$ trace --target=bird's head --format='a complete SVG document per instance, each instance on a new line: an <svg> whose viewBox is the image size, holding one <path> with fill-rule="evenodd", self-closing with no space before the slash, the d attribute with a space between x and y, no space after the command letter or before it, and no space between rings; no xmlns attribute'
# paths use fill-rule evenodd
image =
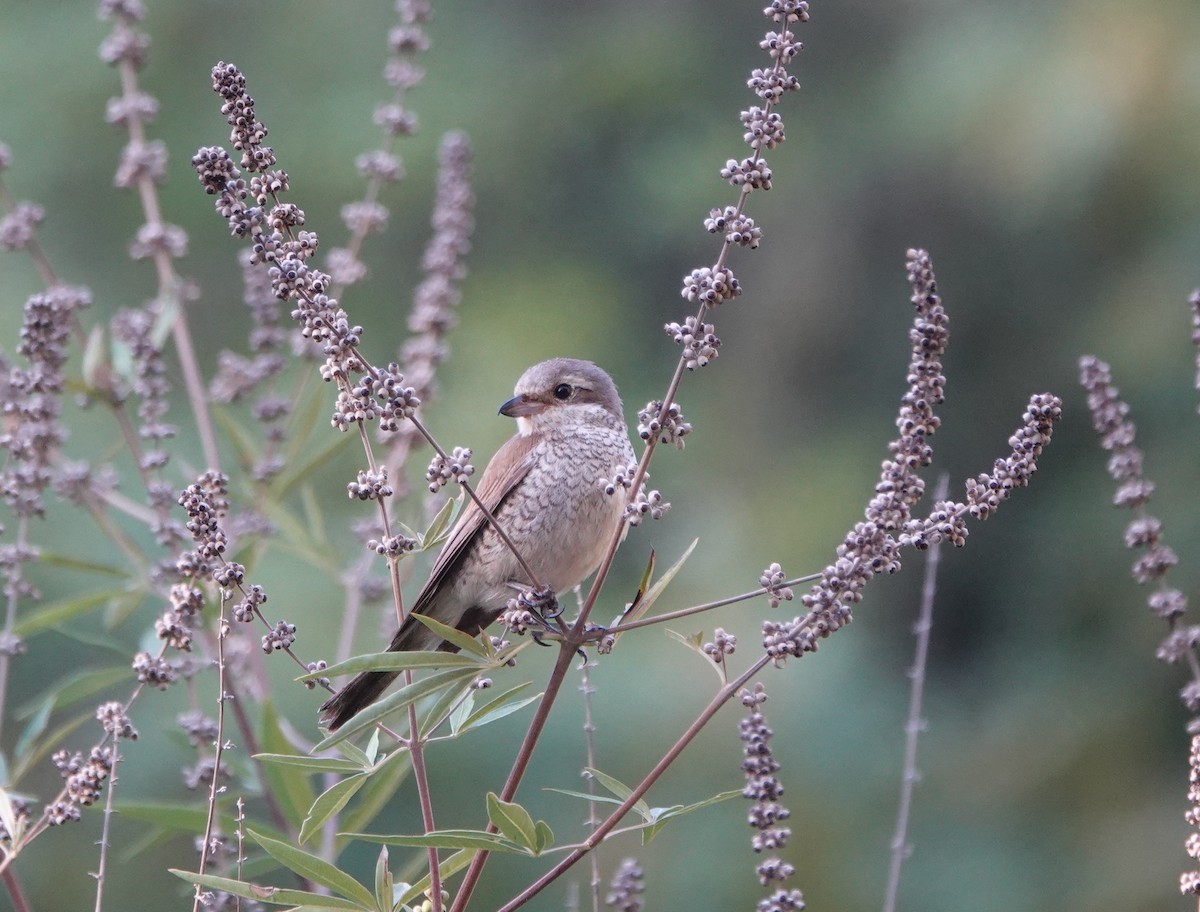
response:
<svg viewBox="0 0 1200 912"><path fill-rule="evenodd" d="M564 358L558 358L539 363L525 371L516 384L513 397L499 409L499 414L517 419L519 433L524 436L537 432L566 429L583 424L625 427L621 403L615 384L605 371L588 361Z"/></svg>

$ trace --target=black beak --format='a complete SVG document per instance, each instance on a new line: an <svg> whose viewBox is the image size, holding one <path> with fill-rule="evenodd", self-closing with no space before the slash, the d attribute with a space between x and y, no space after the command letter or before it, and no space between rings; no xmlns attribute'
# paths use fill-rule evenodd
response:
<svg viewBox="0 0 1200 912"><path fill-rule="evenodd" d="M528 417L541 413L546 407L545 403L522 394L511 399L501 406L498 413L503 416L515 418Z"/></svg>

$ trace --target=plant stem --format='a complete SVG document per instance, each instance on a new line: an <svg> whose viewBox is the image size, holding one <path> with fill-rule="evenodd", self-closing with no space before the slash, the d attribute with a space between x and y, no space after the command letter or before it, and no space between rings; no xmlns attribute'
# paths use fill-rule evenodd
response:
<svg viewBox="0 0 1200 912"><path fill-rule="evenodd" d="M923 697L938 567L940 559L940 541L933 543L928 551L918 619L914 627L916 642L916 654L909 674L911 681L909 712L905 728L906 739L900 798L895 831L891 844L891 858L883 908L884 912L894 912L898 896L899 884L903 862L911 851L907 841L907 830L914 788L920 776L916 765L919 736L926 724L922 717ZM944 501L948 492L948 477L944 473L939 480L934 497L936 501Z"/></svg>
<svg viewBox="0 0 1200 912"><path fill-rule="evenodd" d="M671 765L724 704L757 673L772 660L764 654L736 679L723 686L685 731L615 811L598 826L582 845L572 851L548 872L499 909L496 912L512 912L522 906L573 866L605 838Z"/></svg>

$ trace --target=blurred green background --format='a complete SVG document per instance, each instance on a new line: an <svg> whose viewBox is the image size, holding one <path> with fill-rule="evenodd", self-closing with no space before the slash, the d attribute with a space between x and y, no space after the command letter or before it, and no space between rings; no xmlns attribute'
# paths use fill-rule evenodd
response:
<svg viewBox="0 0 1200 912"><path fill-rule="evenodd" d="M1184 673L1153 659L1166 626L1146 611L1121 544L1122 524L1076 378L1080 353L1111 360L1161 492L1152 505L1181 561L1174 584L1196 592L1200 523L1195 504L1198 434L1187 294L1200 280L1200 20L1194 0L815 2L794 71L804 87L781 105L789 140L769 156L776 187L750 200L765 241L731 261L746 293L716 314L721 358L684 382L679 399L696 428L684 453L661 452L652 476L675 509L630 535L602 616L619 609L652 545L669 562L697 535L701 542L664 608L747 590L775 559L793 575L820 570L871 494L903 387L910 308L902 264L907 246L930 248L951 321L947 395L931 473L949 472L954 490L1001 455L1029 394L1049 389L1065 398L1065 416L1035 480L941 564L921 765L902 909L1127 912L1190 907L1175 885L1185 865L1186 716L1176 697ZM490 453L513 429L494 412L526 365L559 353L597 360L617 378L629 414L664 391L677 352L660 327L685 315L679 279L716 255L702 218L734 197L715 173L727 158L745 155L737 113L757 100L744 86L766 24L754 2L467 2L436 2L426 82L410 96L422 129L401 147L409 179L385 192L391 229L366 245L372 279L344 297L372 358L387 360L400 340L427 226L435 147L443 129L465 128L474 141L477 225L460 319L428 423L444 442ZM245 347L235 246L187 166L196 147L228 141L207 71L220 58L241 65L300 205L328 248L344 237L337 211L363 191L352 160L380 142L371 111L391 93L380 77L393 10L381 3L216 3L149 2L150 54L142 86L162 102L152 133L172 151L164 210L192 239L180 269L203 289L190 313L208 374L221 347ZM872 583L851 627L805 661L763 675L794 835L788 851L811 909L870 909L881 901L898 790L911 640L922 562L911 554L901 575ZM154 270L125 256L141 217L135 196L111 188L122 135L102 122L118 80L95 55L105 31L90 2L0 0L0 140L12 147L11 194L46 206L42 243L64 280L93 287L95 321L154 294ZM655 630L625 642L595 673L601 768L635 781L706 702L716 680L696 657ZM647 869L647 909L751 908L760 894L740 800L668 829L644 851L631 836L602 856L606 876L624 853L639 853ZM157 608L149 603L117 630L92 621L35 638L11 685L17 706L44 690L70 665L121 663L149 637ZM18 869L37 908L77 908L90 901L99 814L41 839ZM187 704L183 690L146 694L134 713L143 738L127 747L118 796L188 800L176 773L194 754L156 726ZM183 894L165 868L194 863L187 839L141 845L139 823L121 819L107 908L166 908ZM538 790L580 787L582 709L572 690L521 796L565 841L582 837L583 810ZM481 786L498 787L525 715L431 756L437 786L462 798L443 824L479 825ZM275 612L299 624L301 654L317 655L338 629L336 586L274 551L257 572ZM650 797L665 806L740 786L736 709L721 714ZM320 487L332 547L356 554L345 524L361 511L341 493L362 460L347 447ZM39 540L87 560L114 560L101 536L56 501ZM25 257L2 256L4 349L14 349L22 302L40 283ZM120 442L102 412L75 414L71 454L115 453ZM542 869L538 862L492 865L476 907L495 907ZM756 602L674 628L728 627L752 654L764 607ZM316 701L276 662L281 702L296 728L314 735ZM412 792L404 791L383 830L413 829ZM62 572L40 580L49 598L90 581ZM201 462L185 432L173 470ZM537 899L532 908L562 908L565 883ZM381 643L383 623L364 622L359 646ZM353 851L346 864L366 878L374 854ZM512 673L539 676L549 650Z"/></svg>

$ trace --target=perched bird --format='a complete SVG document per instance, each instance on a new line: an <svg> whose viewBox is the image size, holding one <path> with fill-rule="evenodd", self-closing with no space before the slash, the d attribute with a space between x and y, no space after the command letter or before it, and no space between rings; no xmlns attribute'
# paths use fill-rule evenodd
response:
<svg viewBox="0 0 1200 912"><path fill-rule="evenodd" d="M541 584L561 593L575 586L596 569L623 517L625 498L604 493L600 480L635 461L617 390L609 375L589 361L559 358L533 365L518 379L513 396L498 412L517 421L518 433L503 444L487 465L476 488L478 496L505 531ZM531 585L519 562L472 499L468 501L410 610L474 635L493 622L519 591ZM321 707L322 717L332 731L375 700L397 675L393 672L366 672L357 676ZM455 648L409 614L391 641L389 652Z"/></svg>

